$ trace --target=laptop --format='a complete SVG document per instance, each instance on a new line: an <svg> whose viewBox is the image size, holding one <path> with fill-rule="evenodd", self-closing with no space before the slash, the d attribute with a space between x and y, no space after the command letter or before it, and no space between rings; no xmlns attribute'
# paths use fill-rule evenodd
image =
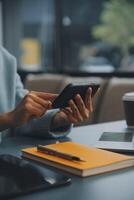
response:
<svg viewBox="0 0 134 200"><path fill-rule="evenodd" d="M96 144L95 143L95 147L106 150L110 150L116 152L133 153L134 151L134 132L132 131L127 132L129 131L125 132L103 132L100 137Z"/></svg>

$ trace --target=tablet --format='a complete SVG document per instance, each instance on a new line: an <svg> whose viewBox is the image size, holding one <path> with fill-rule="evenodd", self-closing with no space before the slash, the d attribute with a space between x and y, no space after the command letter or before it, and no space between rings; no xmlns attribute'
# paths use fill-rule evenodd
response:
<svg viewBox="0 0 134 200"><path fill-rule="evenodd" d="M99 139L95 145L97 148L106 149L104 150L109 150L117 152L124 152L129 153L134 152L134 132L103 132Z"/></svg>
<svg viewBox="0 0 134 200"><path fill-rule="evenodd" d="M59 173L47 168L25 160L21 158L12 155L4 154L0 156L0 199L5 200L3 199L8 199L14 197L22 195L26 195L27 193L31 193L36 192L41 190L50 189L55 187L59 187L63 185L69 184L71 183L71 179L70 177L59 172Z"/></svg>

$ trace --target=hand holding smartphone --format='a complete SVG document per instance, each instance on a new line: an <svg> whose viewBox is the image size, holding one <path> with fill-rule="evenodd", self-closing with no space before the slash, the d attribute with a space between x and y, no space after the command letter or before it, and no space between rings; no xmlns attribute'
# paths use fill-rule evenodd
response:
<svg viewBox="0 0 134 200"><path fill-rule="evenodd" d="M54 101L53 100L52 107L53 109L60 108L64 108L68 106L68 104L69 100L74 99L77 94L78 94L83 98L81 99L85 100L86 92L87 94L87 90L90 86L92 89L92 96L94 96L100 86L99 84L92 84L94 83L88 84L74 84L70 83L72 84L68 84L59 95Z"/></svg>

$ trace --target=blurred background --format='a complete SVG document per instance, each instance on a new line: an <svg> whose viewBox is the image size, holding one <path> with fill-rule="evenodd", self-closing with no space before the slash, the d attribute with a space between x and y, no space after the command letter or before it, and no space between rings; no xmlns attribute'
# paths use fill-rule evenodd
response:
<svg viewBox="0 0 134 200"><path fill-rule="evenodd" d="M113 72L113 70L134 70L133 60L134 61L133 55L134 37L134 20L133 16L134 10L134 0L52 0L0 0L0 41L11 53L17 57L19 70L34 71L69 72L81 71L94 72Z"/></svg>
<svg viewBox="0 0 134 200"><path fill-rule="evenodd" d="M124 77L132 81L131 86L124 90L124 85L122 92L118 98L118 105L121 100L121 96L125 91L133 90L134 82L134 16L134 0L0 0L0 44L2 45L17 58L18 64L18 71L23 81L28 89L41 90L52 92L57 92L69 81L73 82L75 79L70 79L66 83L65 76L79 77L80 79L84 81L83 77L90 77L93 82L99 81L103 81L101 100L99 98L99 103L104 102L104 94L108 93L105 89L110 87L113 82L119 85L120 80L111 80L111 78ZM117 113L116 109L113 118L112 116L113 112L106 117L106 112L104 120L93 120L97 122L124 118L123 111ZM57 81L64 77L64 83L61 88L61 81L59 86L54 91L53 87L57 82ZM46 80L47 84L49 81L49 86L45 83L47 86L42 89L42 83L39 84L37 80ZM41 74L44 75L39 77L37 76L28 78L31 73L35 75ZM121 84L127 85L127 80L123 81L123 78ZM108 104L106 110L107 110L112 106L113 100L110 105ZM96 113L100 113L102 107L97 109ZM116 93L116 97L118 96L120 89ZM49 75L56 74L55 78ZM56 81L53 85L52 81L56 80ZM108 98L108 103L111 101ZM112 96L111 98L116 98Z"/></svg>

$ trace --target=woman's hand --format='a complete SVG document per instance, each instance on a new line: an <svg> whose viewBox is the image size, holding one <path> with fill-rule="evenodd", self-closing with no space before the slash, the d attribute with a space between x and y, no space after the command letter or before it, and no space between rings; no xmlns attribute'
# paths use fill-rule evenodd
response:
<svg viewBox="0 0 134 200"><path fill-rule="evenodd" d="M84 102L82 99L80 95L78 93L76 96L74 100L70 100L69 103L69 107L66 108L62 110L67 116L69 121L72 123L75 123L82 122L90 118L91 113L93 112L92 97L92 90L90 87L87 91L86 96Z"/></svg>
<svg viewBox="0 0 134 200"><path fill-rule="evenodd" d="M55 94L40 92L35 92L31 91L26 95L13 111L9 113L10 117L10 120L12 127L16 127L28 122L28 121L34 117L40 117L44 114L45 114L47 110L51 108L52 103L50 102L52 101L58 96Z"/></svg>
<svg viewBox="0 0 134 200"><path fill-rule="evenodd" d="M77 94L74 100L70 100L69 103L69 107L65 108L60 111L54 116L53 123L55 127L64 126L67 122L76 124L74 123L82 122L90 118L91 113L93 112L92 97L92 89L90 88L88 88L84 102L83 100L79 94Z"/></svg>

